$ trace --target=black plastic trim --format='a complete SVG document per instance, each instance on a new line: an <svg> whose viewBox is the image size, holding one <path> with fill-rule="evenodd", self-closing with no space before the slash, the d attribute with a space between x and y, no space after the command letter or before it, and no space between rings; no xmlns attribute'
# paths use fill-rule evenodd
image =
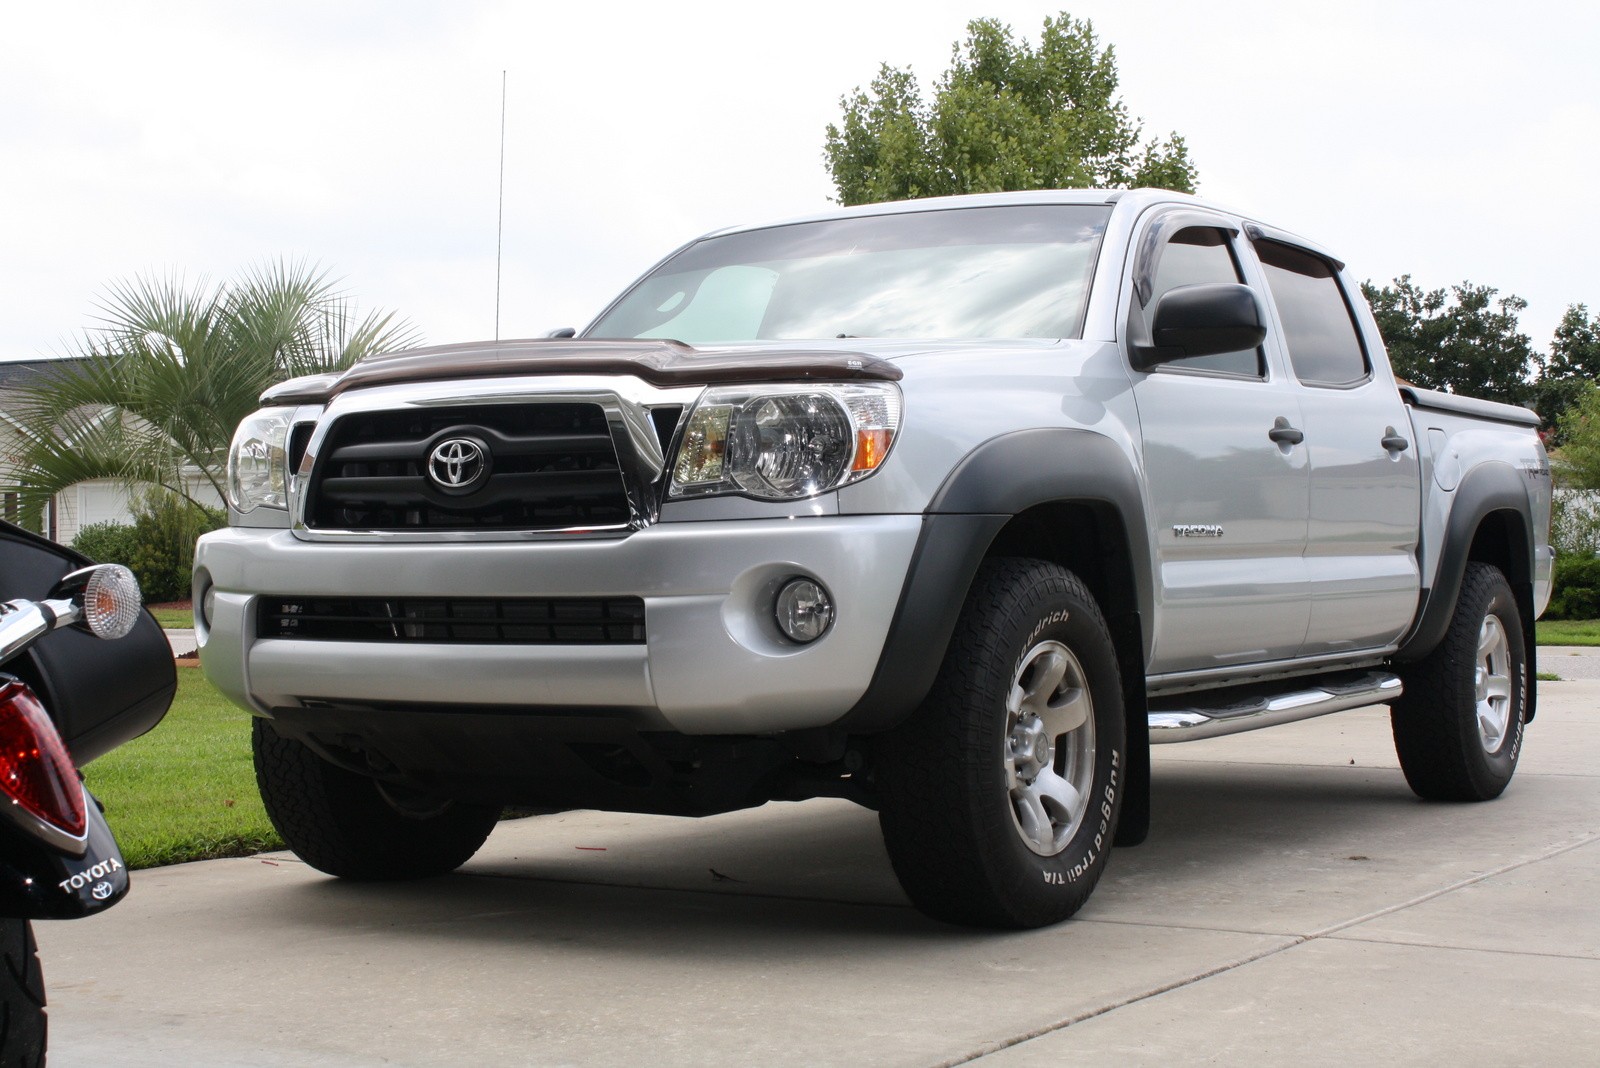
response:
<svg viewBox="0 0 1600 1068"><path fill-rule="evenodd" d="M1038 505L1058 502L1095 501L1107 503L1121 515L1128 543L1139 616L1154 619L1154 586L1150 569L1150 533L1140 481L1126 454L1109 438L1087 430L1052 428L1021 431L990 440L967 457L949 476L929 507L929 513L976 513L1014 516Z"/></svg>
<svg viewBox="0 0 1600 1068"><path fill-rule="evenodd" d="M926 515L899 602L875 674L864 695L835 726L850 733L871 733L892 728L911 714L931 689L973 579L991 543L1012 516L998 515Z"/></svg>
<svg viewBox="0 0 1600 1068"><path fill-rule="evenodd" d="M1141 309L1148 307L1154 295L1154 279L1160 259L1169 239L1179 231L1191 228L1216 229L1236 238L1239 233L1239 223L1227 217L1193 209L1164 210L1146 229L1135 251L1135 264L1132 281L1135 300Z"/></svg>
<svg viewBox="0 0 1600 1068"><path fill-rule="evenodd" d="M1522 601L1524 590L1531 590L1533 537L1527 493L1518 469L1502 463L1491 463L1472 468L1457 487L1437 568L1417 625L1404 641L1393 659L1402 663L1417 660L1427 655L1442 641L1455 610L1472 543L1484 519L1494 512L1509 511L1519 516L1523 525L1528 558L1514 563L1512 573L1506 576Z"/></svg>
<svg viewBox="0 0 1600 1068"><path fill-rule="evenodd" d="M1110 439L1088 431L1060 428L1021 431L989 440L958 465L931 501L877 669L864 695L835 726L850 733L870 733L892 728L912 713L930 691L973 578L995 538L1015 516L1041 505L1070 502L1104 502L1121 514L1127 538L1140 617L1150 618L1154 598L1143 498L1130 462ZM1141 674L1149 636L1141 636L1145 644L1138 667Z"/></svg>
<svg viewBox="0 0 1600 1068"><path fill-rule="evenodd" d="M1254 243L1264 240L1298 249L1322 259L1334 267L1336 272L1343 272L1346 267L1345 262L1314 243L1289 232L1254 222L1246 222L1244 228L1247 237Z"/></svg>

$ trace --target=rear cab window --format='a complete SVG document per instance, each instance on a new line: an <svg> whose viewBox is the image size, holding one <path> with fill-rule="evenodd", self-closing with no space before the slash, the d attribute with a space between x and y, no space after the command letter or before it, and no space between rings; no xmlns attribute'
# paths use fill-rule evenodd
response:
<svg viewBox="0 0 1600 1068"><path fill-rule="evenodd" d="M1371 364L1335 266L1314 253L1263 237L1253 242L1282 324L1284 342L1294 374L1302 384L1330 388L1357 386L1371 378Z"/></svg>

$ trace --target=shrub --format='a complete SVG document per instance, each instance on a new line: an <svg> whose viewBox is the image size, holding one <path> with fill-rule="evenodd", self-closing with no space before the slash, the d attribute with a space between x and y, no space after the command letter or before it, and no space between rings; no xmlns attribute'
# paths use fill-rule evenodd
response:
<svg viewBox="0 0 1600 1068"><path fill-rule="evenodd" d="M132 525L110 522L104 522L83 527L71 544L72 548L98 563L117 563L128 565L137 552L137 533Z"/></svg>
<svg viewBox="0 0 1600 1068"><path fill-rule="evenodd" d="M1600 619L1600 557L1589 556L1558 557L1555 565L1552 598L1543 618L1561 620L1581 620Z"/></svg>
<svg viewBox="0 0 1600 1068"><path fill-rule="evenodd" d="M1552 506L1550 542L1561 556L1593 556L1600 552L1600 493L1590 490L1559 488L1555 491Z"/></svg>
<svg viewBox="0 0 1600 1068"><path fill-rule="evenodd" d="M138 579L146 604L187 599L190 592L194 545L200 535L224 525L224 516L201 508L170 493L152 491L137 501L133 526L107 523L95 524L83 529L73 543L74 548L97 561L120 563L129 567Z"/></svg>

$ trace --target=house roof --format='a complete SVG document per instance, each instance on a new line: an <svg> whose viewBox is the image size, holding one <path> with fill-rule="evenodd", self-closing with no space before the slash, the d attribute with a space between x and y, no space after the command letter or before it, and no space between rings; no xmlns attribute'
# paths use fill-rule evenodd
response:
<svg viewBox="0 0 1600 1068"><path fill-rule="evenodd" d="M41 375L67 372L86 361L86 357L67 357L63 358L42 358L26 360L0 362L0 424L19 425L9 410L6 395L15 389L28 384Z"/></svg>
<svg viewBox="0 0 1600 1068"><path fill-rule="evenodd" d="M0 392L23 384L44 371L50 370L61 371L83 362L87 358L81 357L67 357L65 358L45 358L0 362Z"/></svg>

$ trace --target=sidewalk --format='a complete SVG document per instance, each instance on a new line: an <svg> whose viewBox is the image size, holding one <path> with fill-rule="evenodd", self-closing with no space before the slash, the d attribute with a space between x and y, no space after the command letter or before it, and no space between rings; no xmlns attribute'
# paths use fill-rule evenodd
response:
<svg viewBox="0 0 1600 1068"><path fill-rule="evenodd" d="M192 628L170 628L165 631L175 657L194 653L197 648L195 632Z"/></svg>
<svg viewBox="0 0 1600 1068"><path fill-rule="evenodd" d="M1544 683L1517 777L1502 800L1477 806L1420 803L1397 772L1384 709L1366 709L1237 737L1158 748L1154 834L1145 846L1116 852L1107 876L1079 919L1042 932L990 933L939 926L909 908L894 881L871 813L837 801L784 804L697 821L584 812L506 822L462 873L422 884L364 885L333 882L283 854L138 872L129 901L94 920L37 925L50 999L53 1065L737 1065L1056 1066L1064 1064L1592 1064L1600 1024L1600 681Z"/></svg>
<svg viewBox="0 0 1600 1068"><path fill-rule="evenodd" d="M1559 675L1563 680L1600 680L1600 647L1586 646L1540 646L1538 650L1538 670L1543 673Z"/></svg>

